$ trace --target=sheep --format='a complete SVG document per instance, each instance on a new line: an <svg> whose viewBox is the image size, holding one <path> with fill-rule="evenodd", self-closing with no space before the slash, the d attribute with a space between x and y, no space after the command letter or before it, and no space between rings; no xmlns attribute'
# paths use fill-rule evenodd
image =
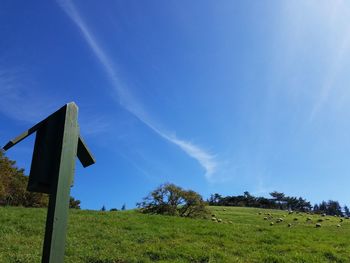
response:
<svg viewBox="0 0 350 263"><path fill-rule="evenodd" d="M324 217L327 215L324 213L321 215Z"/></svg>
<svg viewBox="0 0 350 263"><path fill-rule="evenodd" d="M221 221L222 223L222 219L221 219L216 220L220 223Z"/></svg>
<svg viewBox="0 0 350 263"><path fill-rule="evenodd" d="M323 219L318 219L317 222L323 222Z"/></svg>
<svg viewBox="0 0 350 263"><path fill-rule="evenodd" d="M341 227L341 225L339 224L337 224L337 227Z"/></svg>
<svg viewBox="0 0 350 263"><path fill-rule="evenodd" d="M290 223L289 222L288 227L291 227L293 225Z"/></svg>
<svg viewBox="0 0 350 263"><path fill-rule="evenodd" d="M213 221L217 221L217 218L213 217L210 219Z"/></svg>
<svg viewBox="0 0 350 263"><path fill-rule="evenodd" d="M307 221L311 221L312 220L309 216L306 220Z"/></svg>
<svg viewBox="0 0 350 263"><path fill-rule="evenodd" d="M268 217L264 217L264 220L268 220Z"/></svg>
<svg viewBox="0 0 350 263"><path fill-rule="evenodd" d="M322 227L321 226L321 224L320 223L316 223L315 227L318 228Z"/></svg>
<svg viewBox="0 0 350 263"><path fill-rule="evenodd" d="M270 226L274 225L273 221L272 223L271 221Z"/></svg>
<svg viewBox="0 0 350 263"><path fill-rule="evenodd" d="M292 220L297 221L298 221L298 218L295 218Z"/></svg>

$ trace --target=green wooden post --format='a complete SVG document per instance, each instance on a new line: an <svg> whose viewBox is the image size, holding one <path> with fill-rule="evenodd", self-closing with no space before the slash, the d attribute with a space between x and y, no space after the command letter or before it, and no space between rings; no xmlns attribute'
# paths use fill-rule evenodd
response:
<svg viewBox="0 0 350 263"><path fill-rule="evenodd" d="M96 162L79 134L78 117L78 108L74 102L67 104L44 120L40 122L30 129L9 142L3 148L7 150L31 134L37 131L31 167L30 175L27 189L34 192L49 193L49 205L47 214L46 227L43 249L42 263L62 263L64 259L65 244L67 227L70 195L70 188L73 182L75 167L75 160L77 156L85 168L86 167Z"/></svg>
<svg viewBox="0 0 350 263"><path fill-rule="evenodd" d="M78 109L74 103L69 103L66 108L65 117L63 128L63 135L61 131L62 140L61 155L59 167L58 178L53 181L52 189L51 191L47 216L45 236L44 242L42 262L45 263L58 263L63 262L64 256L66 233L67 225L70 194L70 188L73 180L75 168L75 162L77 151L79 131L77 120Z"/></svg>

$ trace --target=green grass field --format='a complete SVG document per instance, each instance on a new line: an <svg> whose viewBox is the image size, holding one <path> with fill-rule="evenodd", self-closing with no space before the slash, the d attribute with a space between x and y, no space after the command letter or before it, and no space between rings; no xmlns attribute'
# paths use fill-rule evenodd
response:
<svg viewBox="0 0 350 263"><path fill-rule="evenodd" d="M145 215L136 211L110 212L87 211L71 210L70 213L65 262L113 263L120 262L269 262L350 262L350 220L346 219L337 227L341 218L333 217L322 217L318 215L296 214L289 215L284 211L269 210L248 208L216 207L210 207L211 211L218 218L223 219L221 223L214 222L210 219L192 219L154 215ZM46 213L46 209L37 209L6 207L0 207L0 262L40 262ZM323 218L322 228L315 228L316 220ZM284 221L271 226L270 222L275 222L280 216ZM274 219L264 220L267 213L271 213ZM306 221L306 217L311 217L312 221ZM293 225L288 228L288 222Z"/></svg>

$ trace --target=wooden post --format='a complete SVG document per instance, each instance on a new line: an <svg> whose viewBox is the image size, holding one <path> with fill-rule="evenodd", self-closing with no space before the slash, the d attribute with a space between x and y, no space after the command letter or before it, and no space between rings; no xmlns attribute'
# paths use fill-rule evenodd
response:
<svg viewBox="0 0 350 263"><path fill-rule="evenodd" d="M62 136L61 159L60 158L58 177L53 180L53 184L51 190L47 215L46 227L43 251L42 263L61 263L64 259L65 243L67 227L70 193L70 189L74 175L75 167L75 162L77 151L79 133L79 129L77 121L77 117L78 109L74 103L71 103L66 106L65 118Z"/></svg>
<svg viewBox="0 0 350 263"><path fill-rule="evenodd" d="M74 177L76 156L77 156L84 167L94 164L95 160L86 145L80 134L78 123L78 108L74 102L67 104L57 111L48 117L6 144L2 149L7 150L15 145L33 133L37 131L27 191L45 193L49 194L49 205L47 215L46 226L43 249L42 263L62 263L64 260L64 256L68 217L70 194L70 189Z"/></svg>

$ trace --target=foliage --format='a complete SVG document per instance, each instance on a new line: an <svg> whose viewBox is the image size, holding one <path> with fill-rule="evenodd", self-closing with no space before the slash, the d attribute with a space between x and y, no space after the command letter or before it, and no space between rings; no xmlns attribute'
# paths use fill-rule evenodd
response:
<svg viewBox="0 0 350 263"><path fill-rule="evenodd" d="M310 203L306 200L300 197L291 197L287 196L283 193L275 191L269 194L274 198L270 199L263 197L256 197L252 195L246 191L243 195L235 196L228 196L224 197L216 193L212 195L208 200L209 205L216 206L233 206L250 207L287 210L286 209L305 212L310 211L312 207Z"/></svg>
<svg viewBox="0 0 350 263"><path fill-rule="evenodd" d="M350 211L348 207L346 206L344 206L344 215L348 217L350 217Z"/></svg>
<svg viewBox="0 0 350 263"><path fill-rule="evenodd" d="M0 205L20 206L33 207L43 207L48 205L48 196L44 194L28 192L26 190L28 179L24 174L24 170L16 167L16 162L11 160L5 156L3 150L0 150Z"/></svg>
<svg viewBox="0 0 350 263"><path fill-rule="evenodd" d="M74 197L70 197L69 208L76 209L80 209L81 200L80 202L80 200L76 200Z"/></svg>
<svg viewBox="0 0 350 263"><path fill-rule="evenodd" d="M126 210L126 204L123 204L123 206L121 208L122 211Z"/></svg>
<svg viewBox="0 0 350 263"><path fill-rule="evenodd" d="M48 207L48 195L40 193L30 192L26 190L28 182L28 177L24 173L24 169L21 169L16 166L16 162L6 157L4 151L0 148L0 206L13 206L36 207ZM80 208L80 200L75 200L72 196L70 202L70 208Z"/></svg>
<svg viewBox="0 0 350 263"><path fill-rule="evenodd" d="M314 209L313 209L315 213L331 215L335 215L342 216L343 214L341 207L338 201L330 200L327 202L323 201L319 204L314 206ZM347 207L345 205L344 209L345 213L344 214L346 215L350 213L346 213L347 211L346 212Z"/></svg>
<svg viewBox="0 0 350 263"><path fill-rule="evenodd" d="M185 190L180 187L173 184L168 183L158 187L153 191L139 203L137 205L143 213L162 214L175 216L188 217L205 217L208 213L206 208L206 204L203 200L201 196L197 193L191 190Z"/></svg>
<svg viewBox="0 0 350 263"><path fill-rule="evenodd" d="M286 211L235 207L217 207L209 207L211 213L222 219L223 223L217 223L210 220L200 219L187 220L187 218L145 214L130 210L121 212L103 213L96 211L70 210L66 247L64 263L102 263L123 262L127 263L146 262L201 262L240 263L249 262L253 263L270 262L320 263L335 262L350 262L350 220L345 218L340 228L335 227L341 219L335 217L331 217L323 222L321 228L315 228L314 224L321 216L302 213L289 215ZM0 262L35 263L40 261L46 214L46 209L38 209L11 207L0 207ZM270 226L268 221L263 219L268 212L275 218L284 218L284 222ZM287 223L293 223L292 227L288 228ZM307 217L311 217L313 222L307 221ZM299 221L294 221L294 217L298 217ZM232 224L226 223L232 220Z"/></svg>

